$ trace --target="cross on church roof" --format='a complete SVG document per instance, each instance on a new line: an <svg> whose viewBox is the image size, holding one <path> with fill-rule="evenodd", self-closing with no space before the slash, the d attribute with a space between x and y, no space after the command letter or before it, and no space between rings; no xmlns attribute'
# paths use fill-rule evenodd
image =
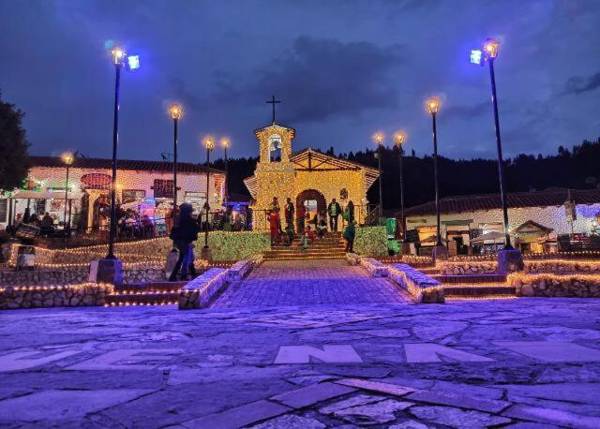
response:
<svg viewBox="0 0 600 429"><path fill-rule="evenodd" d="M270 101L266 101L267 104L272 104L272 123L275 124L275 105L281 103L281 101L280 100L276 100L274 95L273 95L271 100Z"/></svg>

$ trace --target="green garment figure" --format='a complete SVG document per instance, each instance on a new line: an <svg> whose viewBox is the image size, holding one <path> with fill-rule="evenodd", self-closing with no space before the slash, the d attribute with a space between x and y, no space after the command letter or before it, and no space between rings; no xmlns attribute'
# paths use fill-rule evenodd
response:
<svg viewBox="0 0 600 429"><path fill-rule="evenodd" d="M386 221L386 228L387 240L388 254L391 256L398 254L400 251L400 245L395 238L396 234L396 219L392 218L388 218Z"/></svg>
<svg viewBox="0 0 600 429"><path fill-rule="evenodd" d="M353 219L347 225L343 233L343 237L346 241L346 246L345 251L348 253L353 253L353 245L355 237L356 229L355 227L356 223Z"/></svg>

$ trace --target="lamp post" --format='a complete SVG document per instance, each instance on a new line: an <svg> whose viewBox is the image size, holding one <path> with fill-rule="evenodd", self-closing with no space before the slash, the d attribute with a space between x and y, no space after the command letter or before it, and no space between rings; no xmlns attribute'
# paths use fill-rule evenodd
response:
<svg viewBox="0 0 600 429"><path fill-rule="evenodd" d="M69 179L69 175L70 167L74 161L74 155L70 152L66 152L61 155L61 159L64 164L66 168L65 185L64 210L63 216L65 233L65 239L66 241L67 234L70 229L70 216L69 218L69 222L67 222L67 214L68 198L69 184L68 186Z"/></svg>
<svg viewBox="0 0 600 429"><path fill-rule="evenodd" d="M210 209L209 200L209 194L210 190L209 186L210 172L210 153L215 147L215 139L211 136L206 136L203 140L203 144L206 149L206 201L205 206L206 212L205 223L204 246L202 250L202 255L203 259L207 260L211 260L211 254L210 249L208 245L209 223L209 213Z"/></svg>
<svg viewBox="0 0 600 429"><path fill-rule="evenodd" d="M483 65L487 62L489 66L491 85L495 132L497 147L497 158L499 182L499 187L503 216L503 222L505 238L505 249L509 250L512 249L509 231L509 225L507 203L505 189L504 169L503 154L501 138L497 98L495 77L494 62L498 55L500 43L496 39L488 38L483 45L482 50L471 50L470 61L475 64Z"/></svg>
<svg viewBox="0 0 600 429"><path fill-rule="evenodd" d="M118 133L119 112L120 104L119 100L120 88L121 70L125 65L130 70L135 70L140 67L139 56L135 55L128 56L123 47L117 45L112 48L110 52L113 63L115 67L115 83L114 98L113 121L112 158L111 202L110 223L108 250L106 259L116 259L114 252L114 243L117 229L116 208L117 161Z"/></svg>
<svg viewBox="0 0 600 429"><path fill-rule="evenodd" d="M220 140L221 145L224 151L225 176L225 181L224 188L225 188L224 197L225 207L228 201L228 180L227 182L228 174L228 147L229 149L231 143L230 139L226 137L222 137Z"/></svg>
<svg viewBox="0 0 600 429"><path fill-rule="evenodd" d="M372 139L374 143L378 146L378 153L377 151L379 178L379 205L378 214L380 220L383 216L383 197L382 174L382 167L383 147L385 139L385 135L382 131L378 131L373 134Z"/></svg>
<svg viewBox="0 0 600 429"><path fill-rule="evenodd" d="M395 132L393 136L394 146L397 152L399 173L400 204L400 212L402 232L402 241L404 242L406 230L405 226L404 207L404 191L403 168L403 146L406 141L407 137L405 131L400 130Z"/></svg>
<svg viewBox="0 0 600 429"><path fill-rule="evenodd" d="M438 97L432 97L427 99L425 103L426 109L432 117L432 125L433 145L434 151L433 158L434 180L435 203L436 215L436 247L443 247L441 236L440 208L439 203L439 191L438 168L437 130L437 124L436 122L437 114L440 110L441 102Z"/></svg>
<svg viewBox="0 0 600 429"><path fill-rule="evenodd" d="M177 157L178 135L178 123L179 119L183 116L183 107L179 104L172 104L169 108L169 114L173 122L173 197L173 215L177 209Z"/></svg>

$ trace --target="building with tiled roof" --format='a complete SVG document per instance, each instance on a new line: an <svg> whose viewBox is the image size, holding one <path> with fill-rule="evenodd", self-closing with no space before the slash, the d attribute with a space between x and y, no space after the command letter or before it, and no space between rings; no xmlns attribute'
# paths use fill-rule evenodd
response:
<svg viewBox="0 0 600 429"><path fill-rule="evenodd" d="M585 236L593 236L599 232L600 212L600 189L579 190L560 188L552 188L541 191L511 193L507 194L510 233L516 241L521 243L524 250L543 250L540 243L554 241L558 236L566 234ZM468 246L471 239L486 234L491 237L496 236L490 232L503 232L501 202L499 194L485 194L448 197L440 199L441 231L451 253L460 253L461 246ZM435 201L425 203L405 209L406 227L408 231L412 231L411 237L418 237L423 244L430 245L430 237L435 236L436 215ZM498 240L502 242L502 234L500 234Z"/></svg>
<svg viewBox="0 0 600 429"><path fill-rule="evenodd" d="M31 212L41 215L47 212L59 222L64 222L65 202L71 214L66 216L74 226L86 229L102 227L106 220L102 214L107 203L111 184L112 166L112 159L77 157L69 169L68 192L65 200L66 167L60 157L42 156L31 156L29 174L22 188L0 196L0 227L7 225L9 219L15 219L18 214L23 214L28 206ZM143 212L157 218L163 218L172 207L173 185L173 163L166 161L136 160L117 160L117 200L122 207ZM196 211L200 211L206 202L206 189L207 171L210 178L208 199L211 207L215 208L220 207L223 201L225 177L225 172L198 164L178 161L177 203L188 202L193 205Z"/></svg>

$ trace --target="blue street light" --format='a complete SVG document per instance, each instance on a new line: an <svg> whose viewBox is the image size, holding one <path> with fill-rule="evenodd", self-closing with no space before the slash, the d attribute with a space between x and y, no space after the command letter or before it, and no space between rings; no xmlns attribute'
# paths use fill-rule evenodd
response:
<svg viewBox="0 0 600 429"><path fill-rule="evenodd" d="M127 61L128 69L132 71L140 68L140 59L139 55L131 55L127 57Z"/></svg>
<svg viewBox="0 0 600 429"><path fill-rule="evenodd" d="M480 49L475 49L470 51L470 63L478 65L482 65L483 53Z"/></svg>

